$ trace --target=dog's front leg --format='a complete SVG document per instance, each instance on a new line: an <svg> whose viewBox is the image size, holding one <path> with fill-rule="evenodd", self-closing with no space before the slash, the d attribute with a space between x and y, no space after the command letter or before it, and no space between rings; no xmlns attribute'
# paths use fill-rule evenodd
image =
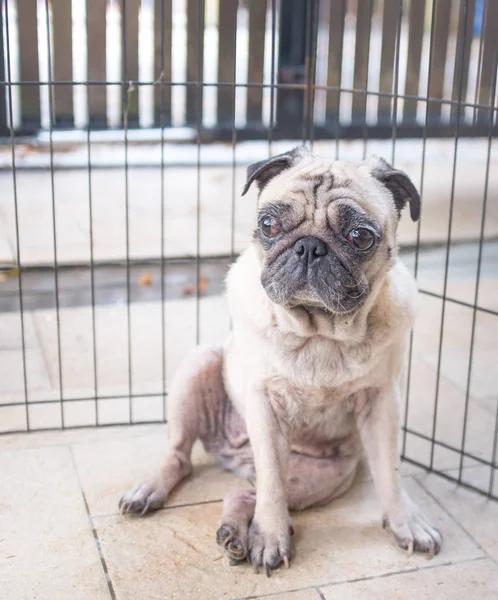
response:
<svg viewBox="0 0 498 600"><path fill-rule="evenodd" d="M283 562L288 566L291 554L291 528L287 502L286 485L289 454L286 426L277 416L272 408L267 392L262 390L252 390L248 396L245 412L247 428L254 456L256 472L256 504L254 517L249 533L249 557L255 569L264 566L267 575Z"/></svg>
<svg viewBox="0 0 498 600"><path fill-rule="evenodd" d="M403 489L399 469L399 386L397 381L385 389L367 390L358 401L356 414L358 427L364 448L366 452L372 474L381 502L383 513L383 526L391 529L399 545L410 553L414 550L427 553L429 558L440 551L442 540L440 533L411 500Z"/></svg>

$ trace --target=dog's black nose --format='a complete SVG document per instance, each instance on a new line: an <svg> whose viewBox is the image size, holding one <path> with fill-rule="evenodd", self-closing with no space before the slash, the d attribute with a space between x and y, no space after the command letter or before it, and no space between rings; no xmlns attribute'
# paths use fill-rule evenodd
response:
<svg viewBox="0 0 498 600"><path fill-rule="evenodd" d="M326 255L328 251L327 245L321 240L311 236L301 238L295 242L294 249L300 258L308 263L310 263L319 258Z"/></svg>

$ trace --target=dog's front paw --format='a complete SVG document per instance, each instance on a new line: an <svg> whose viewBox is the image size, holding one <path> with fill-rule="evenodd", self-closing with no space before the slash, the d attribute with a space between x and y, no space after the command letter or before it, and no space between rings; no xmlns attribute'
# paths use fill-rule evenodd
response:
<svg viewBox="0 0 498 600"><path fill-rule="evenodd" d="M389 517L383 516L383 528L389 528L393 533L399 546L405 550L411 555L414 551L426 553L428 560L439 553L442 545L442 537L439 531L421 511L416 506L411 500L406 499L405 505L402 510Z"/></svg>
<svg viewBox="0 0 498 600"><path fill-rule="evenodd" d="M152 510L156 510L162 507L166 500L168 495L168 491L162 482L156 478L142 483L137 486L123 495L119 502L120 514L137 513L141 516Z"/></svg>
<svg viewBox="0 0 498 600"><path fill-rule="evenodd" d="M276 569L283 563L288 569L292 553L291 548L291 536L293 532L292 526L286 523L280 530L275 527L263 526L255 519L252 523L249 532L249 553L248 557L256 572L258 571L259 567L264 567L267 576L270 576L272 569Z"/></svg>

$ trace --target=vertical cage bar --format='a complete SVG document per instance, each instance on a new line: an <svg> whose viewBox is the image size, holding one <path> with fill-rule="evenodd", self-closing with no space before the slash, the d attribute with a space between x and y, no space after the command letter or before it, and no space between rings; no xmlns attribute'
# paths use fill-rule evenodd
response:
<svg viewBox="0 0 498 600"><path fill-rule="evenodd" d="M202 126L203 89L201 84L203 79L203 57L204 35L205 9L204 0L187 0L187 81L189 84L186 90L186 116L188 125Z"/></svg>
<svg viewBox="0 0 498 600"><path fill-rule="evenodd" d="M434 0L436 6L435 17L434 53L432 53L430 69L431 73L429 93L430 98L442 99L444 92L444 81L447 56L448 41L450 29L451 5L451 0ZM429 120L431 125L439 125L441 116L441 103L437 102L432 102L429 107Z"/></svg>
<svg viewBox="0 0 498 600"><path fill-rule="evenodd" d="M195 16L197 17L196 23L197 39L196 47L197 53L195 62L198 68L195 89L196 113L197 147L197 170L196 193L197 197L196 206L196 344L200 344L200 284L201 272L200 253L201 231L201 144L202 110L203 96L202 92L203 70L204 31L205 15L205 9L204 0L197 0ZM195 25L190 23L190 15L189 18L189 27ZM189 6L193 3L191 0ZM187 69L190 67L187 63Z"/></svg>
<svg viewBox="0 0 498 600"><path fill-rule="evenodd" d="M492 101L493 89L493 81L496 71L496 67L494 61L494 55L497 43L498 3L496 0L488 0L486 8L486 17L484 21L484 31L480 34L484 36L481 67L480 71L479 90L478 100L479 104L489 105L491 109L495 105ZM477 119L479 123L486 123L490 116L490 110L483 108L477 110Z"/></svg>
<svg viewBox="0 0 498 600"><path fill-rule="evenodd" d="M236 215L236 156L237 134L235 119L236 97L236 61L237 57L236 52L237 46L238 22L239 0L235 0L235 9L232 15L234 20L232 24L232 45L234 49L234 56L232 64L233 70L231 76L233 84L231 88L232 95L231 98L232 106L231 110L232 118L232 162L231 167L232 171L231 190L232 194L231 211L231 228L230 251L231 260L235 260L235 237Z"/></svg>
<svg viewBox="0 0 498 600"><path fill-rule="evenodd" d="M247 123L262 126L262 105L263 91L262 87L264 70L265 34L266 16L267 0L252 0L248 3L249 19L248 79L248 84L257 84L253 87L249 87L247 91Z"/></svg>
<svg viewBox="0 0 498 600"><path fill-rule="evenodd" d="M20 78L21 82L34 82L39 81L38 52L37 9L38 0L23 0L23 2L18 4L19 57L20 59ZM40 88L36 85L21 85L21 108L22 130L27 131L37 131L40 127Z"/></svg>
<svg viewBox="0 0 498 600"><path fill-rule="evenodd" d="M352 123L364 126L366 122L366 114L368 75L368 63L373 0L363 0L357 4L356 26L355 49L354 80L353 86L356 91L353 95L352 106Z"/></svg>
<svg viewBox="0 0 498 600"><path fill-rule="evenodd" d="M271 73L270 80L271 78L270 89L270 115L268 131L268 155L272 157L273 135L275 120L275 98L276 90L275 86L276 76L276 39L277 17L277 0L271 0Z"/></svg>
<svg viewBox="0 0 498 600"><path fill-rule="evenodd" d="M453 83L452 100L458 100L460 89L463 89L463 99L465 99L469 73L471 46L472 42L476 0L461 0L459 14L457 38L457 50L455 60ZM461 119L464 115L465 107L462 107L453 105L451 111L451 118L454 122L459 109L461 112Z"/></svg>
<svg viewBox="0 0 498 600"><path fill-rule="evenodd" d="M28 400L28 391L25 328L24 296L20 247L19 216L17 186L17 174L15 137L13 128L10 128L10 145L14 207L17 273L20 325L21 334L22 354L23 386L26 428L30 432L30 420ZM2 50L0 51L1 65L0 69L4 70L4 57L2 53L4 47L6 52L6 59L7 73L2 75L2 79L8 83L12 83L11 69L9 15L8 0L5 0L5 40L3 40L3 17L2 4L0 1L0 42L2 45ZM9 122L13 123L13 109L12 86L8 85L7 90L9 101ZM7 75L6 79L3 77Z"/></svg>
<svg viewBox="0 0 498 600"><path fill-rule="evenodd" d="M402 458L406 458L406 443L409 411L411 384L411 373L413 353L413 344L414 334L412 330L410 337L407 378L406 385L406 401L404 415L402 451L401 454ZM426 100L426 107L422 138L422 147L420 189L420 195L423 199L424 184L425 180L425 170L427 146L427 135L430 105ZM430 27L428 74L426 93L428 98L429 92L431 76L432 58L434 47L435 21L435 14L436 6L434 1L432 5ZM422 213L417 224L417 231L415 257L414 272L415 279L418 279L419 255L421 232Z"/></svg>
<svg viewBox="0 0 498 600"><path fill-rule="evenodd" d="M172 77L172 0L155 0L154 5L154 78L157 83L155 87L154 100L155 112L155 122L162 128L167 124L171 124L171 86L165 86L163 82L171 83Z"/></svg>
<svg viewBox="0 0 498 600"><path fill-rule="evenodd" d="M136 6L136 0L121 0L122 28L122 71L123 75L122 90L122 98L124 129L124 166L125 188L125 242L126 264L126 308L127 330L127 358L128 380L128 420L130 424L133 422L132 405L133 384L132 363L131 314L131 284L130 261L130 240L129 197L129 152L128 141L129 113L132 96L135 90L129 79L128 67L134 68L128 59L131 55L128 49L128 38L127 34L130 28L127 23L127 20L130 15L128 8L128 2L130 1L132 8ZM130 17L133 19L133 12ZM138 93L134 96L138 97Z"/></svg>
<svg viewBox="0 0 498 600"><path fill-rule="evenodd" d="M139 103L139 96L138 91L133 84L139 80L138 44L140 0L127 0L122 2L122 33L124 40L122 47L123 57L123 79L127 85L127 92L126 105L128 127L138 125ZM125 104L123 101L123 110L125 110Z"/></svg>
<svg viewBox="0 0 498 600"><path fill-rule="evenodd" d="M490 111L489 118L489 129L484 187L482 204L476 276L476 282L474 296L469 357L465 398L465 403L461 442L461 447L462 451L460 457L458 480L460 484L462 478L465 452L468 416L470 397L470 388L472 380L473 361L477 319L477 308L479 305L479 298L484 240L488 204L489 182L491 156L493 136L493 111ZM491 93L490 106L494 106L496 95L496 82L498 63L498 45L495 45L494 70L494 79ZM496 459L493 453L492 462ZM488 492L492 493L492 486Z"/></svg>
<svg viewBox="0 0 498 600"><path fill-rule="evenodd" d="M160 168L160 196L161 208L160 212L161 232L161 257L160 274L161 296L161 357L162 395L161 400L162 420L166 422L166 310L165 303L166 299L165 290L165 200L165 166L164 129L166 121L171 121L171 86L166 87L161 83L165 80L171 80L171 47L172 25L172 5L171 0L155 0L154 26L155 30L155 67L159 74L160 85L156 89L155 99L158 110L158 120L161 133ZM159 105L157 103L159 93Z"/></svg>
<svg viewBox="0 0 498 600"><path fill-rule="evenodd" d="M399 0L384 0L383 12L382 33L381 64L380 68L379 91L391 94L393 91L393 85L394 67L398 26ZM378 124L391 123L393 105L392 97L387 96L379 96L378 103Z"/></svg>
<svg viewBox="0 0 498 600"><path fill-rule="evenodd" d="M306 63L307 22L307 18L310 0L287 0L280 4L278 84L301 84L305 89L293 89L279 88L277 100L277 127L287 135L295 138L302 136L302 125L305 121L305 101L306 77L307 68Z"/></svg>
<svg viewBox="0 0 498 600"><path fill-rule="evenodd" d="M303 141L309 140L311 148L313 147L314 137L314 116L315 94L316 67L319 11L319 2L316 0L308 0L307 4L305 50L305 81L306 85L304 95L303 126Z"/></svg>
<svg viewBox="0 0 498 600"><path fill-rule="evenodd" d="M3 6L5 1L5 5L6 5L8 0L0 0L0 137L7 136L9 135L9 131L7 115L7 95L11 96L10 91L12 87L6 84L10 83L10 76L7 81L5 70L6 57L9 60L9 52L4 53L4 49L8 45L4 41ZM6 14L8 11L7 6L5 6Z"/></svg>
<svg viewBox="0 0 498 600"><path fill-rule="evenodd" d="M398 105L399 71L400 49L401 33L401 29L403 13L403 0L397 0L398 5L395 11L396 13L395 30L395 45L394 68L394 78L392 94L392 145L391 162L393 166L395 163L396 147L397 137L397 127Z"/></svg>
<svg viewBox="0 0 498 600"><path fill-rule="evenodd" d="M93 370L93 379L95 402L94 400L95 418L95 425L99 426L99 401L98 378L97 344L96 327L96 313L95 308L96 304L95 289L94 241L93 228L93 204L92 181L91 133L91 122L89 118L87 126L87 164L88 186L88 202L89 234L90 266L91 306L92 348ZM90 92L92 86L87 86L87 111L90 116Z"/></svg>
<svg viewBox="0 0 498 600"><path fill-rule="evenodd" d="M419 90L422 54L423 41L424 35L424 25L426 10L426 0L411 0L410 5L408 19L409 32L408 35L408 47L406 73L405 94L407 95L418 96ZM413 99L405 99L403 111L403 122L416 122L418 101Z"/></svg>
<svg viewBox="0 0 498 600"><path fill-rule="evenodd" d="M49 42L48 47L48 67L49 133L50 169L52 212L53 245L54 265L54 284L56 316L57 350L59 385L60 411L62 429L65 429L64 404L64 393L61 340L60 315L59 284L58 261L57 226L57 219L55 191L54 151L53 146L54 106L54 88L52 80L53 69L51 44ZM47 40L51 40L49 1L45 0L45 21Z"/></svg>
<svg viewBox="0 0 498 600"><path fill-rule="evenodd" d="M326 101L326 112L325 121L326 127L335 131L336 139L338 141L339 129L340 91L342 68L344 37L344 30L346 6L346 0L330 0L329 28L328 51L327 78L327 86L332 89L327 90Z"/></svg>
<svg viewBox="0 0 498 600"><path fill-rule="evenodd" d="M53 36L54 52L53 56L54 78L55 82L64 81L72 81L73 77L72 60L73 56L72 35L72 2L69 0L51 0L53 25ZM71 127L74 123L73 108L73 87L69 85L56 85L54 89L54 125Z"/></svg>
<svg viewBox="0 0 498 600"><path fill-rule="evenodd" d="M87 20L87 80L97 82L106 80L106 28L107 0L86 0ZM87 86L88 102L88 114L89 122L95 126L105 126L107 118L106 115L107 106L105 85Z"/></svg>
<svg viewBox="0 0 498 600"><path fill-rule="evenodd" d="M434 459L438 414L438 408L442 357L446 309L448 280L450 256L454 208L456 180L456 171L458 156L458 149L460 133L461 112L460 110L463 94L463 76L460 75L458 92L455 137L452 171L452 177L450 202L448 226L446 242L445 265L440 332L439 337L435 398L431 439L430 468L432 470L434 466ZM462 43L459 49L461 54L459 60L462 70L464 64L463 60L466 42L466 37L467 31L465 28ZM466 19L466 11L463 16L464 20ZM464 10L466 10L467 4L464 4Z"/></svg>
<svg viewBox="0 0 498 600"><path fill-rule="evenodd" d="M218 63L218 82L225 83L235 83L234 77L235 73L235 40L233 32L234 24L236 30L237 16L237 2L233 0L219 0L219 40ZM233 120L234 103L233 99L234 91L234 87L222 86L217 88L217 122L218 126L231 125Z"/></svg>

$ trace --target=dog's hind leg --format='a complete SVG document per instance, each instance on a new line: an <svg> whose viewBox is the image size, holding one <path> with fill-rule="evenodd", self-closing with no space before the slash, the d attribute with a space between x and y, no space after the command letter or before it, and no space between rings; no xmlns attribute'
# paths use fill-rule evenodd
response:
<svg viewBox="0 0 498 600"><path fill-rule="evenodd" d="M224 498L223 505L223 511L216 537L217 544L222 547L229 558L231 564L235 564L246 558L248 549L247 545L249 527L254 514L256 499L256 489L245 489L231 492Z"/></svg>
<svg viewBox="0 0 498 600"><path fill-rule="evenodd" d="M287 495L289 510L299 511L312 506L319 506L329 502L347 491L354 480L358 459L354 457L315 458L310 456L292 453L290 459L290 465L287 487ZM245 489L229 493L225 498L223 504L223 511L216 537L216 541L224 550L232 565L246 558L250 541L250 525L254 514L256 498L256 493L254 489Z"/></svg>
<svg viewBox="0 0 498 600"><path fill-rule="evenodd" d="M319 458L292 453L290 461L290 469L288 481L288 505L290 510L299 511L314 506L321 506L326 504L346 492L354 481L357 468L358 460L357 456Z"/></svg>
<svg viewBox="0 0 498 600"><path fill-rule="evenodd" d="M190 458L193 445L198 438L206 439L216 434L218 414L222 412L226 399L222 375L223 352L221 348L204 347L200 346L193 351L182 365L174 378L168 398L168 447L163 465L159 473L124 494L119 503L119 507L122 513L137 513L144 514L150 510L158 509L164 504L170 492L179 482L190 474L192 470Z"/></svg>

